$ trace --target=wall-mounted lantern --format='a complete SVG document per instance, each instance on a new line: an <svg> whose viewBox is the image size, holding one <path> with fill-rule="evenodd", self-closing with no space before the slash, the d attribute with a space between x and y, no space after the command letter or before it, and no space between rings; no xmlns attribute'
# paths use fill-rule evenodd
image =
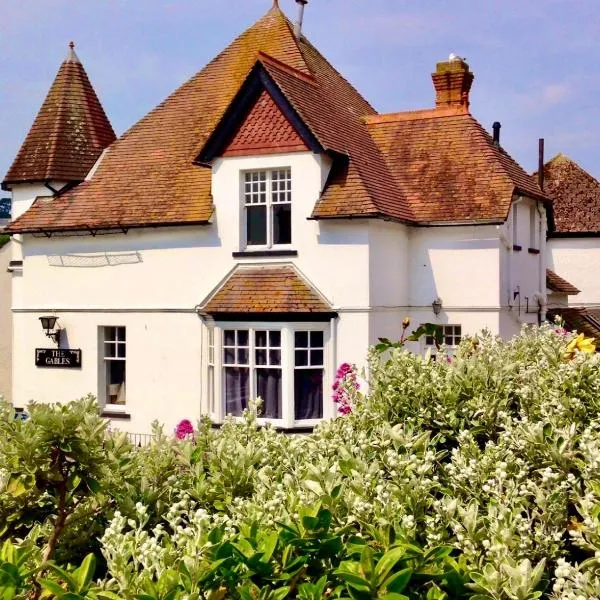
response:
<svg viewBox="0 0 600 600"><path fill-rule="evenodd" d="M38 318L41 320L42 327L45 331L47 337L51 338L57 345L60 345L60 341L61 329L56 327L56 323L59 317L53 316L42 316Z"/></svg>
<svg viewBox="0 0 600 600"><path fill-rule="evenodd" d="M442 309L442 301L438 296L432 303L432 308L435 315L438 316L440 313Z"/></svg>

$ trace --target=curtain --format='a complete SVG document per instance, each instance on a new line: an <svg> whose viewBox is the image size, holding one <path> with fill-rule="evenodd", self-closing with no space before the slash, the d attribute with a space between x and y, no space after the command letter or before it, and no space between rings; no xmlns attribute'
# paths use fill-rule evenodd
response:
<svg viewBox="0 0 600 600"><path fill-rule="evenodd" d="M263 400L261 415L266 418L281 418L282 392L282 369L267 369L257 368L255 370L257 385L257 396Z"/></svg>
<svg viewBox="0 0 600 600"><path fill-rule="evenodd" d="M323 418L323 368L316 369L295 369L294 375L295 399L295 420Z"/></svg>
<svg viewBox="0 0 600 600"><path fill-rule="evenodd" d="M225 387L226 409L226 414L230 414L236 416L241 416L244 409L247 408L249 395L249 370L247 367L243 368L239 367L225 367Z"/></svg>

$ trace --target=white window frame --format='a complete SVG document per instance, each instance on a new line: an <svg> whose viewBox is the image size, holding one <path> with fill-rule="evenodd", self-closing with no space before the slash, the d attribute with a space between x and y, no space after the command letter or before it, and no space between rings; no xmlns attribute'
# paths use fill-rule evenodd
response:
<svg viewBox="0 0 600 600"><path fill-rule="evenodd" d="M225 410L224 358L223 343L225 330L249 330L250 353L254 353L254 331L281 331L282 404L281 419L271 419L259 417L258 422L263 425L269 423L284 429L291 429L301 427L310 427L335 416L334 406L331 398L333 349L331 342L331 329L330 322L295 322L291 323L275 322L220 322L214 323L214 337L215 399L214 410L208 410L213 421L220 423L227 417ZM295 361L295 331L321 331L323 335L323 397L322 418L295 420L294 387ZM255 390L254 367L250 360L250 390ZM204 405L209 407L210 398ZM208 346L207 348L207 367L208 365ZM233 416L238 421L241 417Z"/></svg>
<svg viewBox="0 0 600 600"><path fill-rule="evenodd" d="M459 323L451 323L439 325L443 331L442 345L445 345L448 354L452 355L460 342L463 339L464 335L462 331L462 325ZM429 342L428 338L431 336L423 335L423 347L424 351L428 351L433 355L437 355L437 348L434 341ZM446 343L446 337L451 337L453 341L450 345ZM452 327L452 333L447 333L448 329ZM459 332L457 335L455 329L459 327Z"/></svg>
<svg viewBox="0 0 600 600"><path fill-rule="evenodd" d="M512 234L513 246L520 246L518 234L519 234L518 221L518 204L513 203L512 210L513 211L512 218Z"/></svg>
<svg viewBox="0 0 600 600"><path fill-rule="evenodd" d="M293 212L292 177L292 168L288 166L241 170L241 208L242 216L241 221L242 227L241 236L242 242L241 247L245 250L256 250L287 249L291 248L293 241L293 227L290 227L290 243L284 244L275 244L273 240L273 207L286 204L290 206L290 212ZM247 211L248 206L266 206L266 244L248 244ZM246 186L255 182L246 182L247 175L259 175L265 173L265 200L256 202L247 200L254 194L253 190L248 193ZM276 193L273 189L274 182L289 181L289 189L285 190L278 189ZM275 193L280 194L285 193L290 200L280 201L274 201L273 197ZM283 180L274 178L273 174L286 170L289 176ZM260 184L260 180L255 183Z"/></svg>
<svg viewBox="0 0 600 600"><path fill-rule="evenodd" d="M126 412L127 404L127 327L123 325L103 325L98 327L99 352L100 356L99 365L100 372L99 383L99 398L101 398L103 406L113 412ZM107 363L113 361L119 361L125 364L124 390L125 396L125 403L121 404L115 404L110 402L110 397L108 393L107 368ZM109 343L115 346L115 357L107 356L106 347ZM107 333L109 329L115 329L115 340L107 340ZM123 357L118 356L118 349L122 345L125 349ZM119 335L121 329L125 335L121 340Z"/></svg>
<svg viewBox="0 0 600 600"><path fill-rule="evenodd" d="M538 238L538 213L536 204L532 204L530 207L530 232L529 249L540 250L540 242Z"/></svg>

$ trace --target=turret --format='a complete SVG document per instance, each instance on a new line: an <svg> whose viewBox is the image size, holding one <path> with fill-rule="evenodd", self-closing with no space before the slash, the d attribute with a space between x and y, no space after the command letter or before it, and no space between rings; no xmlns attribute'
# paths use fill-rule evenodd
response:
<svg viewBox="0 0 600 600"><path fill-rule="evenodd" d="M101 154L115 139L115 134L71 41L67 55L34 122L2 184L2 189L13 192L12 218L16 219L27 210L38 196L52 196L83 181Z"/></svg>

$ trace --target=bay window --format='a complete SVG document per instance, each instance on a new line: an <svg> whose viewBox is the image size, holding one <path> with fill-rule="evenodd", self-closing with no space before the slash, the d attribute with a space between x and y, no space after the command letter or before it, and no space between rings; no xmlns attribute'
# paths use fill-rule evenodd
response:
<svg viewBox="0 0 600 600"><path fill-rule="evenodd" d="M207 405L214 418L219 420L228 415L240 418L252 399L260 398L262 402L259 412L259 418L271 421L278 426L289 427L300 424L312 424L326 416L324 409L327 329L324 325L297 323L289 324L259 323L253 324L224 324L209 334L208 359L209 396ZM211 397L221 398L221 407L211 405ZM216 358L220 358L220 365L216 364Z"/></svg>
<svg viewBox="0 0 600 600"><path fill-rule="evenodd" d="M244 173L243 190L243 199L246 243L247 247L271 247L291 244L292 229L291 224L291 168L282 168L272 170L250 171Z"/></svg>

